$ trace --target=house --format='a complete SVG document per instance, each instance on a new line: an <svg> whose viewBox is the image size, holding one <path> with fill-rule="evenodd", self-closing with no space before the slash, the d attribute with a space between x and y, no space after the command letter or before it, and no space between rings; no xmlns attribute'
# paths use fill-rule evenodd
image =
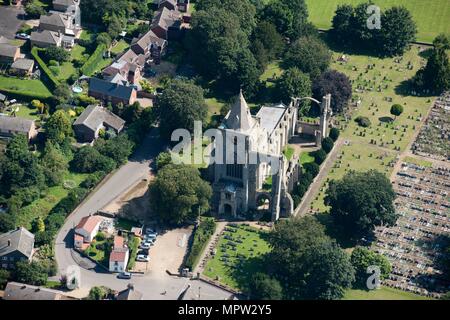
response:
<svg viewBox="0 0 450 320"><path fill-rule="evenodd" d="M100 129L113 130L117 134L121 132L125 124L125 121L110 111L103 107L91 105L87 107L74 123L73 127L78 140L84 142L91 142L98 138L99 133Z"/></svg>
<svg viewBox="0 0 450 320"><path fill-rule="evenodd" d="M132 40L131 48L136 54L140 54L148 56L148 55L154 59L156 64L159 64L161 57L165 55L167 47L167 40L160 38L151 30L150 30L138 39L136 38Z"/></svg>
<svg viewBox="0 0 450 320"><path fill-rule="evenodd" d="M176 10L177 8L177 0L154 0L153 5L153 6L155 9L155 10L163 8L163 7L169 10Z"/></svg>
<svg viewBox="0 0 450 320"><path fill-rule="evenodd" d="M80 5L80 0L53 0L53 10L62 12L66 12L67 10L73 6L75 6L79 7Z"/></svg>
<svg viewBox="0 0 450 320"><path fill-rule="evenodd" d="M153 20L152 21L150 28L157 37L167 40L172 39L176 39L180 37L181 31L181 24L182 22L180 13L176 10L170 10L165 7L163 7L157 11Z"/></svg>
<svg viewBox="0 0 450 320"><path fill-rule="evenodd" d="M85 245L91 243L97 234L102 220L102 218L98 216L89 216L82 218L78 224L75 228L74 239L74 247L78 249L84 249Z"/></svg>
<svg viewBox="0 0 450 320"><path fill-rule="evenodd" d="M6 287L4 291L3 300L77 300L77 299L66 295L64 292L56 290L15 282L8 282Z"/></svg>
<svg viewBox="0 0 450 320"><path fill-rule="evenodd" d="M114 236L114 242L113 249L110 254L109 263L109 272L124 272L127 266L129 258L129 249L126 247L124 238L120 236Z"/></svg>
<svg viewBox="0 0 450 320"><path fill-rule="evenodd" d="M42 48L46 48L52 46L60 47L62 44L63 39L63 35L59 32L52 31L46 30L42 30L38 31L34 31L31 33L30 42L32 47L36 46Z"/></svg>
<svg viewBox="0 0 450 320"><path fill-rule="evenodd" d="M113 63L102 71L102 73L105 79L111 82L119 73L123 79L126 79L126 83L121 83L116 80L113 82L122 84L126 86L128 83L138 85L141 78L141 72L145 64L146 58L143 54L136 54L133 50L129 49L122 55Z"/></svg>
<svg viewBox="0 0 450 320"><path fill-rule="evenodd" d="M16 262L21 261L31 261L33 253L34 243L35 238L34 235L24 228L21 227L16 229L0 235L0 267L3 269L14 269Z"/></svg>
<svg viewBox="0 0 450 320"><path fill-rule="evenodd" d="M33 140L37 136L38 132L36 128L34 120L25 119L20 117L15 117L0 115L0 136L7 137L11 137L16 134L25 134L28 140Z"/></svg>
<svg viewBox="0 0 450 320"><path fill-rule="evenodd" d="M124 105L128 105L132 104L136 101L137 97L137 92L135 88L130 86L126 86L109 82L110 81L103 80L96 78L92 78L89 83L88 95L100 100L114 104L123 103Z"/></svg>
<svg viewBox="0 0 450 320"><path fill-rule="evenodd" d="M116 297L116 300L142 300L143 298L143 294L135 289L133 284L130 283L125 290L119 292Z"/></svg>
<svg viewBox="0 0 450 320"><path fill-rule="evenodd" d="M33 71L34 64L34 60L22 58L21 58L17 60L11 65L9 72L22 76L30 75Z"/></svg>
<svg viewBox="0 0 450 320"><path fill-rule="evenodd" d="M52 31L59 32L64 35L72 37L77 37L81 31L81 27L76 24L75 17L71 14L64 13L55 11L51 11L45 15L41 15L40 18L38 30L47 30Z"/></svg>
<svg viewBox="0 0 450 320"><path fill-rule="evenodd" d="M0 63L3 64L9 64L15 62L20 56L20 48L16 46L11 45L7 43L0 43Z"/></svg>

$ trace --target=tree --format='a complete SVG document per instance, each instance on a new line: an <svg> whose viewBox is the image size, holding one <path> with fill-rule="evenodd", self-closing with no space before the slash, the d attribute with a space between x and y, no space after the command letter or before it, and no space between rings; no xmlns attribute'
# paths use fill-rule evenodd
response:
<svg viewBox="0 0 450 320"><path fill-rule="evenodd" d="M331 37L338 43L343 44L349 44L353 40L348 36L352 33L351 26L354 10L353 6L348 4L344 4L342 5L338 5L332 20L332 28L330 32Z"/></svg>
<svg viewBox="0 0 450 320"><path fill-rule="evenodd" d="M52 60L61 63L69 60L70 58L70 53L63 48L54 46L49 46L51 47L46 48L43 54L43 55L47 62Z"/></svg>
<svg viewBox="0 0 450 320"><path fill-rule="evenodd" d="M411 42L415 41L417 30L416 25L409 10L402 6L396 6L390 8L383 13L381 19L382 28L378 35L378 47L382 50L383 54L390 56L398 55L402 55Z"/></svg>
<svg viewBox="0 0 450 320"><path fill-rule="evenodd" d="M386 279L389 275L391 271L391 266L387 258L382 255L363 247L359 246L352 251L351 258L351 263L355 270L356 284L361 288L365 287L367 279L370 274L367 273L367 268L370 266L377 266L380 270L380 280Z"/></svg>
<svg viewBox="0 0 450 320"><path fill-rule="evenodd" d="M336 299L342 297L345 288L350 286L354 278L354 272L349 258L336 243L326 236L324 226L311 216L281 221L276 224L274 230L269 233L268 240L273 249L268 255L268 265L270 273L279 281L283 288L284 297L290 299Z"/></svg>
<svg viewBox="0 0 450 320"><path fill-rule="evenodd" d="M2 269L0 269L0 290L4 290L5 287L9 280L11 276L10 272L6 270Z"/></svg>
<svg viewBox="0 0 450 320"><path fill-rule="evenodd" d="M38 18L42 15L45 15L45 11L42 6L39 5L34 2L36 1L29 1L25 6L25 12L28 18L31 19L40 19Z"/></svg>
<svg viewBox="0 0 450 320"><path fill-rule="evenodd" d="M448 34L440 33L433 41L433 46L436 48L442 48L445 50L450 50L450 34Z"/></svg>
<svg viewBox="0 0 450 320"><path fill-rule="evenodd" d="M336 142L339 137L340 133L339 129L335 127L334 127L330 129L329 137L335 142Z"/></svg>
<svg viewBox="0 0 450 320"><path fill-rule="evenodd" d="M49 119L46 124L46 131L47 139L57 144L61 144L68 137L72 136L73 134L72 126L70 118L68 114L63 110L57 110Z"/></svg>
<svg viewBox="0 0 450 320"><path fill-rule="evenodd" d="M155 111L158 117L160 124L160 128L161 134L164 138L169 140L173 131L177 129L186 129L193 133L194 121L205 121L207 114L207 108L203 94L203 89L192 82L184 80L173 80L158 99L155 104Z"/></svg>
<svg viewBox="0 0 450 320"><path fill-rule="evenodd" d="M46 143L43 154L41 159L41 163L43 168L45 177L48 185L53 186L57 185L61 183L64 175L67 171L68 167L68 160L58 147L56 147L50 140Z"/></svg>
<svg viewBox="0 0 450 320"><path fill-rule="evenodd" d="M45 225L43 220L40 216L33 221L33 225L32 227L33 233L44 232L45 230Z"/></svg>
<svg viewBox="0 0 450 320"><path fill-rule="evenodd" d="M92 173L98 171L110 172L116 167L116 163L110 158L102 155L99 151L94 148L89 146L85 146L80 149L76 152L72 161L71 165L74 171L82 173Z"/></svg>
<svg viewBox="0 0 450 320"><path fill-rule="evenodd" d="M99 151L100 154L107 157L112 159L116 162L117 166L119 166L125 163L132 152L134 146L133 142L129 140L128 136L125 134L120 134L120 135L111 139L106 140L102 139L98 139L95 143L95 149Z"/></svg>
<svg viewBox="0 0 450 320"><path fill-rule="evenodd" d="M284 59L283 64L286 69L293 67L299 68L302 72L307 73L311 76L311 79L315 79L328 68L331 60L331 54L327 46L322 41L317 38L311 37L303 37L293 43L286 53Z"/></svg>
<svg viewBox="0 0 450 320"><path fill-rule="evenodd" d="M252 276L249 285L249 292L251 299L260 300L280 300L283 298L283 294L281 284L275 279L266 274L258 272Z"/></svg>
<svg viewBox="0 0 450 320"><path fill-rule="evenodd" d="M352 86L350 80L346 75L335 70L328 70L321 74L319 78L314 81L312 88L313 96L320 101L326 94L331 94L331 106L333 113L337 114L343 112L347 106L349 101L352 96Z"/></svg>
<svg viewBox="0 0 450 320"><path fill-rule="evenodd" d="M252 43L255 44L257 41L261 43L263 47L266 51L268 56L268 59L271 60L278 58L280 54L284 51L284 47L285 45L282 37L277 31L275 25L269 22L265 21L260 21L256 27L253 34L253 39Z"/></svg>
<svg viewBox="0 0 450 320"><path fill-rule="evenodd" d="M90 300L102 300L106 299L111 292L111 288L110 290L109 288L102 286L98 287L93 287L90 289L88 297L85 299Z"/></svg>
<svg viewBox="0 0 450 320"><path fill-rule="evenodd" d="M325 160L327 156L327 154L323 149L319 149L319 150L312 152L311 154L314 158L315 163L319 165L320 166Z"/></svg>
<svg viewBox="0 0 450 320"><path fill-rule="evenodd" d="M305 171L306 172L310 174L311 174L312 177L316 177L318 174L320 170L320 166L316 163L315 162L312 162L308 163L304 163L302 166Z"/></svg>
<svg viewBox="0 0 450 320"><path fill-rule="evenodd" d="M375 227L380 225L389 226L393 225L397 219L393 202L395 199L395 193L389 180L385 175L375 170L370 170L366 172L357 172L351 171L344 176L342 180L334 180L330 182L329 187L326 192L325 203L331 207L330 213L335 223L342 228L346 236L350 239L359 239L372 233Z"/></svg>
<svg viewBox="0 0 450 320"><path fill-rule="evenodd" d="M172 163L172 156L170 152L162 152L157 156L156 161L156 166L157 170L159 170L163 168L165 166Z"/></svg>
<svg viewBox="0 0 450 320"><path fill-rule="evenodd" d="M262 16L263 20L271 23L275 25L279 33L292 39L290 40L295 40L302 36L309 35L305 33L308 17L308 13L306 4L304 0L293 0L288 2L280 0L276 0L274 1L270 1L263 11Z"/></svg>
<svg viewBox="0 0 450 320"><path fill-rule="evenodd" d="M333 140L329 137L327 137L323 139L321 145L323 150L327 153L329 153L333 148L334 144Z"/></svg>
<svg viewBox="0 0 450 320"><path fill-rule="evenodd" d="M119 18L114 14L110 19L109 24L107 30L108 35L112 38L110 39L115 39L119 36L122 31L122 24Z"/></svg>
<svg viewBox="0 0 450 320"><path fill-rule="evenodd" d="M395 120L397 116L400 116L403 112L403 106L399 104L395 104L391 106L390 113L395 116Z"/></svg>
<svg viewBox="0 0 450 320"><path fill-rule="evenodd" d="M53 93L53 99L55 104L57 105L64 104L68 103L68 102L71 97L71 92L70 88L67 84L63 83L56 87Z"/></svg>
<svg viewBox="0 0 450 320"><path fill-rule="evenodd" d="M199 215L209 209L209 201L212 194L212 190L208 183L201 179L199 171L195 168L190 166L169 164L163 167L158 173L157 178L149 185L150 203L152 209L162 222L170 224L180 224L195 221Z"/></svg>
<svg viewBox="0 0 450 320"><path fill-rule="evenodd" d="M297 68L293 67L285 71L282 75L277 81L275 87L277 98L287 104L291 101L291 98L296 97L301 98L305 97L309 97L312 95L311 88L311 81L308 75L304 73ZM305 102L307 101L301 103L299 110L300 114L307 114L309 107L309 102Z"/></svg>
<svg viewBox="0 0 450 320"><path fill-rule="evenodd" d="M48 277L47 270L40 264L36 262L23 261L19 261L16 263L16 267L14 271L13 277L15 281L27 284L39 286L45 285L47 281Z"/></svg>

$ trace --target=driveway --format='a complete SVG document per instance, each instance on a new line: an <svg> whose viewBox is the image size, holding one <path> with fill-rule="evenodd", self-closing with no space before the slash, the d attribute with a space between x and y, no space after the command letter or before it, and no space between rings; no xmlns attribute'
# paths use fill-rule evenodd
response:
<svg viewBox="0 0 450 320"><path fill-rule="evenodd" d="M24 11L22 7L8 6L0 6L0 35L9 39L14 39L17 31L24 22L25 22L24 17Z"/></svg>
<svg viewBox="0 0 450 320"><path fill-rule="evenodd" d="M173 267L175 260L181 261L185 248L185 240L183 234L189 232L185 230L175 230L171 235L163 236L159 250L155 250L155 261L151 261L150 272L143 274L134 274L131 280L125 280L117 279L116 275L110 273L80 258L73 250L73 227L79 222L81 218L97 211L126 191L137 181L151 174L151 165L153 160L163 147L156 129L146 136L142 145L129 162L116 171L111 177L94 191L68 218L56 237L55 248L55 255L58 265L58 276L54 278L58 280L60 275L66 273L68 267L77 267L80 271L80 287L78 291L84 294L93 286L105 286L115 290L124 290L128 283L133 283L136 290L143 292L143 299L165 299L176 300L189 285L197 290L201 286L201 299L225 299L231 296L228 292L200 281L174 276L169 276L165 271L165 267ZM163 250L168 247L179 248L174 252ZM157 260L162 260L162 265L157 267ZM195 298L195 294L190 292L190 299ZM164 254L165 259L161 259Z"/></svg>

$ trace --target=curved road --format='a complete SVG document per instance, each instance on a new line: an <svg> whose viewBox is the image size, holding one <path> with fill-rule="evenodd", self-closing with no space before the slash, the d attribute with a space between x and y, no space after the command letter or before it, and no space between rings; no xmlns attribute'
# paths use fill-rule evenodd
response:
<svg viewBox="0 0 450 320"><path fill-rule="evenodd" d="M163 146L157 134L157 130L153 129L145 138L143 143L130 160L101 185L69 216L57 235L55 243L55 257L58 264L58 275L65 274L68 267L75 266L80 268L80 287L88 289L94 286L106 286L115 290L124 290L129 282L133 283L136 289L143 293L145 299L177 299L190 282L192 288L201 287L202 298L217 299L224 299L230 297L229 293L215 287L199 281L191 281L186 278L176 277L150 271L144 275L133 275L131 280L116 279L116 275L108 273L87 260L80 257L73 249L73 228L82 218L96 212L124 192L137 181L151 174L151 165L153 160L161 150Z"/></svg>

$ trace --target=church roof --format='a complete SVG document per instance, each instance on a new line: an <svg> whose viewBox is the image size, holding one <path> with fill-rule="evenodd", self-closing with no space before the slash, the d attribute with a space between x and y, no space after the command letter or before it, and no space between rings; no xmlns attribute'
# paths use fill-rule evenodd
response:
<svg viewBox="0 0 450 320"><path fill-rule="evenodd" d="M253 119L250 113L248 105L245 99L241 90L238 98L235 103L232 107L225 120L226 129L230 129L244 131L250 130L253 126Z"/></svg>
<svg viewBox="0 0 450 320"><path fill-rule="evenodd" d="M269 107L265 106L261 107L261 108L256 116L260 119L260 124L262 128L266 129L270 136L276 128L287 109L285 105L281 104L277 104L279 105L274 105Z"/></svg>

